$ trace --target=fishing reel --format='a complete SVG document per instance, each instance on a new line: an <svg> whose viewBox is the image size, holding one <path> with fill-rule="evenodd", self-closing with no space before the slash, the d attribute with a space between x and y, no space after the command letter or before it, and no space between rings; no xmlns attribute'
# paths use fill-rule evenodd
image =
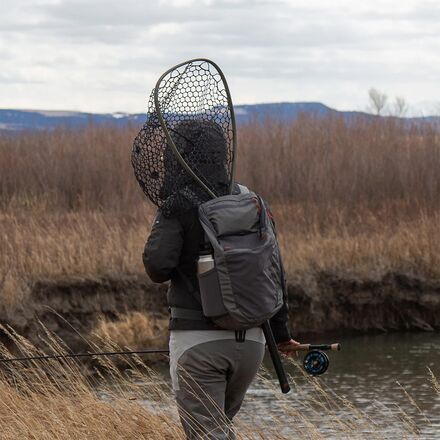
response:
<svg viewBox="0 0 440 440"><path fill-rule="evenodd" d="M307 353L303 360L303 366L306 372L313 376L323 375L327 370L329 366L329 359L328 355L324 352L319 350L312 350Z"/></svg>
<svg viewBox="0 0 440 440"><path fill-rule="evenodd" d="M329 358L325 351L330 350L334 351L338 351L341 349L341 345L337 343L332 344L322 344L318 345L306 344L301 344L296 346L292 346L289 351L308 351L303 360L303 367L307 373L313 376L318 376L324 374L328 370L329 364Z"/></svg>
<svg viewBox="0 0 440 440"><path fill-rule="evenodd" d="M313 376L318 376L324 374L327 370L329 366L330 361L328 355L323 351L326 350L338 351L341 349L341 345L338 343L333 344L323 344L319 345L303 344L307 347L303 348L308 351L306 355L303 360L303 366L306 372Z"/></svg>

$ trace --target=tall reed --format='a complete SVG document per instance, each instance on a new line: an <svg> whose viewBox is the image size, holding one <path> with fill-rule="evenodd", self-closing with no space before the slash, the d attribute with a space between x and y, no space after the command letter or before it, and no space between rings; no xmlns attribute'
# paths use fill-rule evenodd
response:
<svg viewBox="0 0 440 440"><path fill-rule="evenodd" d="M340 117L320 118L305 114L290 123L269 118L261 122L254 121L239 127L238 180L261 193L270 201L279 201L285 204L298 203L303 205L342 206L357 209L364 207L374 209L399 204L398 210L431 212L438 209L440 189L440 132L437 127L426 123L410 123L401 119L355 119L347 121ZM0 202L3 209L9 206L26 205L37 199L46 204L47 208L74 210L79 209L108 210L128 214L144 200L134 178L130 162L131 143L138 129L132 126L120 127L91 125L84 129L59 128L51 132L27 132L7 137L0 137Z"/></svg>

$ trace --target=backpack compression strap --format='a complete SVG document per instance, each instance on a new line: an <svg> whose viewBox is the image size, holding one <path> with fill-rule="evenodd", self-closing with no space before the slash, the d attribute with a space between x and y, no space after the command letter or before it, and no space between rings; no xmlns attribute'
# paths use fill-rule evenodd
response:
<svg viewBox="0 0 440 440"><path fill-rule="evenodd" d="M202 321L206 319L203 314L201 310L189 309L178 307L170 307L171 318L174 318L190 320L198 320Z"/></svg>

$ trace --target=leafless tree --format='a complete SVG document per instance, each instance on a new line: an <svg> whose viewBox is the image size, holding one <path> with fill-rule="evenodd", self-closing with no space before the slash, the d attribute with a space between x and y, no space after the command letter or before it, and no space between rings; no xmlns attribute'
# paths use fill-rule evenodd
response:
<svg viewBox="0 0 440 440"><path fill-rule="evenodd" d="M404 117L408 110L408 106L404 97L398 96L395 99L393 106L393 115L399 117Z"/></svg>
<svg viewBox="0 0 440 440"><path fill-rule="evenodd" d="M381 114L385 107L388 99L387 95L381 92L374 88L371 88L368 93L369 95L370 105L370 109L377 115L381 115Z"/></svg>

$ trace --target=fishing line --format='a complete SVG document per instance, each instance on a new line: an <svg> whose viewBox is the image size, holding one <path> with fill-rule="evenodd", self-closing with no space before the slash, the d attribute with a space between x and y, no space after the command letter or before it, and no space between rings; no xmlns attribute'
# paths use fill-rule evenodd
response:
<svg viewBox="0 0 440 440"><path fill-rule="evenodd" d="M136 355L151 354L168 354L170 350L166 349L147 349L149 350L126 351L103 352L85 353L76 353L60 355L43 355L26 357L10 358L4 359L0 359L0 364L4 363L21 362L35 361L50 360L60 360L68 358L73 358L107 356L115 356L119 355L126 356Z"/></svg>

